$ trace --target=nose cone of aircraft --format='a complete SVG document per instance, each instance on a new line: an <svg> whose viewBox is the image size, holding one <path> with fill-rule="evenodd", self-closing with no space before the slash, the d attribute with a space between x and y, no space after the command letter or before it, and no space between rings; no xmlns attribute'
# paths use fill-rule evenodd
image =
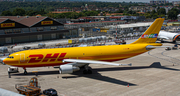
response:
<svg viewBox="0 0 180 96"><path fill-rule="evenodd" d="M4 58L3 60L3 64L5 64L10 65L14 63L14 60L10 60L9 58Z"/></svg>
<svg viewBox="0 0 180 96"><path fill-rule="evenodd" d="M0 63L6 64L2 61L7 58L0 58Z"/></svg>
<svg viewBox="0 0 180 96"><path fill-rule="evenodd" d="M7 59L5 57L2 61L3 64L7 64Z"/></svg>

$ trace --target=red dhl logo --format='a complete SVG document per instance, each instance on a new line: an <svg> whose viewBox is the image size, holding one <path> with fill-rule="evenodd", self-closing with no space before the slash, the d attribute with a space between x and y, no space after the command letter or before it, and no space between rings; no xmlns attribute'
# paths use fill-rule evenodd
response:
<svg viewBox="0 0 180 96"><path fill-rule="evenodd" d="M2 23L1 25L2 29L4 27L15 27L15 23Z"/></svg>
<svg viewBox="0 0 180 96"><path fill-rule="evenodd" d="M57 59L57 61L62 61L64 58L66 54L66 53L61 53L61 54L60 53L56 53L52 55L52 54L48 54L44 57L44 55L41 54L29 55L30 58L31 58L28 63L36 63L42 61L42 62L48 62L49 61L49 62L55 61ZM44 57L44 58L43 58Z"/></svg>
<svg viewBox="0 0 180 96"><path fill-rule="evenodd" d="M46 25L53 24L53 21L43 21L42 20L41 25Z"/></svg>

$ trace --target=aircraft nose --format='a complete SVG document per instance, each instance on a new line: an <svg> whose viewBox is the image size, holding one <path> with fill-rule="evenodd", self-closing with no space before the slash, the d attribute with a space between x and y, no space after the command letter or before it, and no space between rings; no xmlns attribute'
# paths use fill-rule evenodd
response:
<svg viewBox="0 0 180 96"><path fill-rule="evenodd" d="M1 61L3 62L1 63L6 64L7 59L6 61L5 59Z"/></svg>

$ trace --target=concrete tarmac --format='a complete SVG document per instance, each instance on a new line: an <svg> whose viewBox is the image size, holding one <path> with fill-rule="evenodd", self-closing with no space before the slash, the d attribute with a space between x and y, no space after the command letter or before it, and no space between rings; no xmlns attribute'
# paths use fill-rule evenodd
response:
<svg viewBox="0 0 180 96"><path fill-rule="evenodd" d="M71 74L59 74L58 69L54 69L53 67L27 68L29 75L23 75L23 69L19 67L19 73L12 73L11 79L8 77L8 73L7 71L8 65L0 65L0 88L6 89L14 92L18 93L15 88L15 84L28 84L31 77L36 77L34 71L38 71L38 75L37 77L42 90L50 88L55 88L58 92L58 96L178 96L180 93L180 85L179 80L180 76L179 71L180 73L180 50L174 50L166 51L165 48L158 48L149 52L121 61L117 61L117 63L127 64L132 62L132 66L112 66L106 65L90 64L91 69L92 67L93 74L87 75L83 75L82 70ZM165 43L164 46L168 46L173 44Z"/></svg>

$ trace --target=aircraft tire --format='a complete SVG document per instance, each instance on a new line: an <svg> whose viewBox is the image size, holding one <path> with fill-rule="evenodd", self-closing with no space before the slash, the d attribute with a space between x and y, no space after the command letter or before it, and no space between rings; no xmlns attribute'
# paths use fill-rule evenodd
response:
<svg viewBox="0 0 180 96"><path fill-rule="evenodd" d="M24 75L27 75L27 71L24 71Z"/></svg>

